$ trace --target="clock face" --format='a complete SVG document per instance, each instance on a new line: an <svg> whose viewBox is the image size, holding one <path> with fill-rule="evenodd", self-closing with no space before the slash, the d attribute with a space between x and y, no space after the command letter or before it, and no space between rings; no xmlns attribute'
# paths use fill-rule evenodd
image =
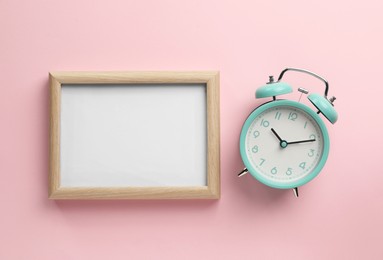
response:
<svg viewBox="0 0 383 260"><path fill-rule="evenodd" d="M323 167L328 155L329 141L326 127L317 114L308 107L298 102L285 100L277 100L263 105L255 110L246 121L241 134L241 155L249 172L257 179L270 186L278 188L292 188L300 186L309 181L317 175Z"/></svg>

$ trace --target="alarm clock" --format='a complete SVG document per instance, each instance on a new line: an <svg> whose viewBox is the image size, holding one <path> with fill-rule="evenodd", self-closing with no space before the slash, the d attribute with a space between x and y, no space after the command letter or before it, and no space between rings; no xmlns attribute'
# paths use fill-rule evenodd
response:
<svg viewBox="0 0 383 260"><path fill-rule="evenodd" d="M330 141L326 126L322 119L324 118L333 124L337 121L338 115L334 108L335 97L328 98L329 84L323 77L307 70L295 68L286 68L280 74L276 83L273 76L269 76L269 82L256 90L255 98L272 98L253 110L244 123L240 136L240 154L245 167L238 175L240 177L249 172L255 179L268 186L280 189L293 189L295 196L298 197L298 188L315 178L321 171L325 164L329 154ZM294 71L308 74L322 81L325 85L324 94L310 93L307 89L297 88L301 94L299 101L278 99L278 95L293 93L293 88L289 84L281 81L287 71ZM311 102L312 107L299 102L303 94L308 94L307 98Z"/></svg>

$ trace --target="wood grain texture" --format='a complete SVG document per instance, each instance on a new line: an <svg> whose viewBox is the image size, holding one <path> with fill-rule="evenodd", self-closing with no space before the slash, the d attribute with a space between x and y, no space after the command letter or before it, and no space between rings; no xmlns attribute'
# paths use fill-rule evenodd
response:
<svg viewBox="0 0 383 260"><path fill-rule="evenodd" d="M208 186L210 191L215 198L220 198L220 119L220 110L219 95L220 97L219 88L219 73L217 73L208 79L207 84L207 116L208 150L207 158L208 164L207 168L208 176Z"/></svg>
<svg viewBox="0 0 383 260"><path fill-rule="evenodd" d="M206 83L218 73L216 72L199 71L189 72L151 71L136 72L130 71L128 72L51 72L50 74L58 81L62 84L105 84L109 83L114 84L135 84L156 83L160 84L165 83Z"/></svg>
<svg viewBox="0 0 383 260"><path fill-rule="evenodd" d="M211 71L175 72L164 71L162 72L50 72L50 91L51 95L50 110L50 163L49 186L49 198L54 199L220 199L220 154L219 87L219 72ZM207 176L207 186L193 187L83 187L60 187L60 174L66 174L60 172L60 118L61 96L61 84L178 84L191 84L206 84L207 104Z"/></svg>
<svg viewBox="0 0 383 260"><path fill-rule="evenodd" d="M98 199L96 200L105 199L201 199L216 198L210 191L208 187L203 187L109 187L63 187L58 189L52 194L51 199Z"/></svg>
<svg viewBox="0 0 383 260"><path fill-rule="evenodd" d="M60 185L60 118L61 96L61 86L60 82L55 79L51 74L50 76L50 137L50 163L49 167L50 171L49 178L49 196L52 196L59 187Z"/></svg>

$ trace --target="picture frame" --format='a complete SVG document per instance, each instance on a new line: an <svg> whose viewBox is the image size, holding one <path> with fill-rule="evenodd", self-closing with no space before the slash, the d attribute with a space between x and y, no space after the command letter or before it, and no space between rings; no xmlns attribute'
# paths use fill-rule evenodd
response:
<svg viewBox="0 0 383 260"><path fill-rule="evenodd" d="M61 200L66 199L220 199L220 136L219 113L219 71L163 71L123 72L50 72L50 134L49 199ZM157 140L161 140L163 148L174 146L175 148L165 152L157 152L153 155L151 150L141 148L140 143L131 151L129 142L134 143L138 140L148 140L154 130L158 138L147 146L156 147ZM162 126L162 135L158 131L157 127L152 129L154 117L136 115L135 111L144 110L153 103L157 103L154 108L149 109L150 113L163 110L156 118L169 114L169 123L165 124L155 122L156 126ZM143 136L130 137L130 120L135 127L139 126L133 134L144 132ZM187 139L177 133L189 130ZM182 156L183 152L177 152L180 143L187 156ZM163 156L157 166L150 162L157 161L157 156ZM173 129L179 125L185 125L180 132ZM138 148L145 155L136 158ZM177 175L188 171L189 173L181 178ZM175 114L179 109L184 110L181 115ZM153 171L158 173L147 172L149 165ZM132 94L142 95L133 99ZM110 114L102 115L105 109ZM143 129L138 129L144 120ZM180 165L184 160L188 166ZM204 170L193 171L193 167ZM169 136L164 142L162 136ZM173 172L167 176L167 169ZM111 142L112 138L114 146L109 147ZM154 91L159 95L151 96ZM188 118L194 118L193 124ZM112 174L112 167L117 173ZM197 177L189 178L194 173ZM149 99L146 105L141 104ZM100 162L106 164L99 167ZM119 129L122 123L123 131ZM173 136L178 140L173 142ZM102 130L105 126L109 130ZM109 149L102 149L103 145ZM125 153L130 155L126 159ZM136 171L143 171L136 175ZM163 179L168 180L162 184ZM147 155L152 159L147 160Z"/></svg>

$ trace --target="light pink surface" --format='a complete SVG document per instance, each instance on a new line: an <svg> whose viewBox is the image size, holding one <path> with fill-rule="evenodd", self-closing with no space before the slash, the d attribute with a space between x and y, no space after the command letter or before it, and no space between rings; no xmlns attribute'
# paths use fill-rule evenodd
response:
<svg viewBox="0 0 383 260"><path fill-rule="evenodd" d="M0 177L0 259L280 259L383 259L383 159L382 155L383 109L382 94L383 22L381 1L220 1L122 1L43 1L19 1L1 0L0 5ZM221 156L222 196L219 201L48 201L47 196L48 152L48 71L59 70L206 70L221 71ZM303 67L324 75L330 81L330 94L338 97L335 104L341 119L333 126L327 123L332 143L329 160L322 173L312 182L301 188L301 198L294 198L291 191L274 190L262 185L248 176L238 179L235 174L243 167L238 150L238 137L243 122L252 109L262 102L254 99L255 89L266 81L269 74L277 74L286 66ZM308 77L290 74L285 78L303 87ZM314 92L322 92L322 85L316 81L309 82Z"/></svg>

